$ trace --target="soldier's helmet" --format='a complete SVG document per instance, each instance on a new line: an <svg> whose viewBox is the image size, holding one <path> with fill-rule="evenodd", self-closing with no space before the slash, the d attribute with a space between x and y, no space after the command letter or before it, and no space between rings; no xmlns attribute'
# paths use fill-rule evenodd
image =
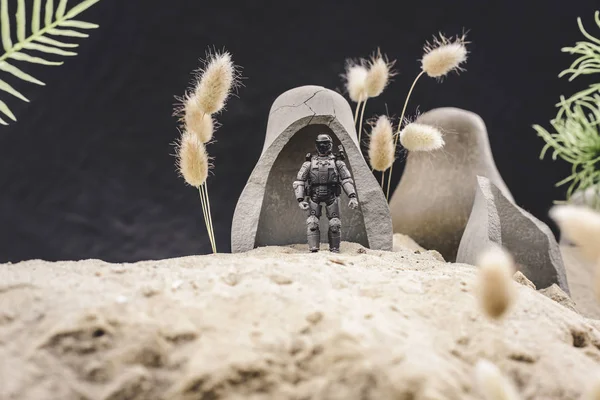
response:
<svg viewBox="0 0 600 400"><path fill-rule="evenodd" d="M321 155L325 155L331 153L333 146L333 142L331 137L327 134L320 134L317 136L316 143L316 148L319 154Z"/></svg>

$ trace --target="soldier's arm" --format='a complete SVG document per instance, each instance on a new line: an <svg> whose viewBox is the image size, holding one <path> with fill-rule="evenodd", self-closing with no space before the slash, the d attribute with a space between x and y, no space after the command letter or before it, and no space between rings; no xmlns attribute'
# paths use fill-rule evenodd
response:
<svg viewBox="0 0 600 400"><path fill-rule="evenodd" d="M309 161L304 162L299 171L296 179L293 183L294 191L296 198L299 202L304 201L305 195L305 183L307 179L310 168L311 162Z"/></svg>
<svg viewBox="0 0 600 400"><path fill-rule="evenodd" d="M346 165L343 161L339 160L335 162L338 169L340 178L340 182L345 192L349 198L356 198L356 192L353 179L351 174Z"/></svg>

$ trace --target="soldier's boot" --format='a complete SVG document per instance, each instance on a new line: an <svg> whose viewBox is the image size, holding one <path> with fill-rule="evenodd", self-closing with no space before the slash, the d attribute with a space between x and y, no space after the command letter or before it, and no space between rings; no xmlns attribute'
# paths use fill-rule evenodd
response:
<svg viewBox="0 0 600 400"><path fill-rule="evenodd" d="M312 252L318 252L320 247L320 239L319 220L316 216L312 215L307 218L307 235L309 251Z"/></svg>
<svg viewBox="0 0 600 400"><path fill-rule="evenodd" d="M329 248L331 252L338 253L340 252L341 234L341 220L338 218L333 218L329 220L329 228L328 232Z"/></svg>

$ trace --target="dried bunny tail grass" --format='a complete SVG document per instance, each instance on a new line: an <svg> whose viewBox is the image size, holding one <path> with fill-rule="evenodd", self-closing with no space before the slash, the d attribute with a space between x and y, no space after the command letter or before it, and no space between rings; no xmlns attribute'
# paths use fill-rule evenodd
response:
<svg viewBox="0 0 600 400"><path fill-rule="evenodd" d="M203 143L211 142L215 128L215 125L212 116L203 112L199 105L199 102L197 96L193 95L187 97L185 101L183 116L184 127L185 131L192 133Z"/></svg>
<svg viewBox="0 0 600 400"><path fill-rule="evenodd" d="M197 81L193 93L197 98L199 108L206 114L213 114L221 111L224 107L228 98L233 90L240 84L240 76L237 68L232 61L231 55L228 51L216 52L208 52L204 67L197 71Z"/></svg>
<svg viewBox="0 0 600 400"><path fill-rule="evenodd" d="M392 69L396 60L389 62L386 56L382 56L379 50L376 53L369 62L369 67L365 81L365 88L368 97L377 97L382 93L395 73Z"/></svg>
<svg viewBox="0 0 600 400"><path fill-rule="evenodd" d="M478 258L476 264L478 268L478 292L481 308L488 317L492 319L498 319L503 316L516 299L516 291L512 277L515 271L514 262L511 255L501 247L497 246L492 246L481 254Z"/></svg>
<svg viewBox="0 0 600 400"><path fill-rule="evenodd" d="M205 146L197 136L196 134L184 131L177 145L177 165L180 174L189 185L197 188L199 191L203 214L213 254L217 252L216 242L215 238L209 197L206 182L211 165Z"/></svg>
<svg viewBox="0 0 600 400"><path fill-rule="evenodd" d="M368 70L364 65L364 61L357 63L349 59L346 63L346 72L344 76L346 90L350 98L354 102L359 103L365 101L368 97L366 86L366 79L368 74Z"/></svg>
<svg viewBox="0 0 600 400"><path fill-rule="evenodd" d="M400 133L400 141L403 147L410 151L431 151L441 149L445 143L440 130L432 126L419 123L408 123Z"/></svg>
<svg viewBox="0 0 600 400"><path fill-rule="evenodd" d="M590 380L586 386L585 392L581 398L583 400L600 400L600 374L596 372L595 376Z"/></svg>
<svg viewBox="0 0 600 400"><path fill-rule="evenodd" d="M466 62L468 53L466 46L466 34L452 38L447 38L440 32L439 37L434 37L433 42L427 42L424 48L424 55L422 59L422 70L429 76L435 78L440 78L446 75L453 70L462 71L461 64Z"/></svg>
<svg viewBox="0 0 600 400"><path fill-rule="evenodd" d="M189 132L184 132L181 137L180 141L177 146L177 165L180 174L190 186L199 187L205 183L208 176L209 168L209 158L204 145L195 135Z"/></svg>
<svg viewBox="0 0 600 400"><path fill-rule="evenodd" d="M392 124L388 117L382 114L377 120L371 132L368 153L371 166L374 170L381 171L385 171L393 164L395 157L393 130Z"/></svg>
<svg viewBox="0 0 600 400"><path fill-rule="evenodd" d="M521 398L512 382L508 380L494 364L486 360L479 360L475 367L475 379L479 391L485 400L518 400Z"/></svg>
<svg viewBox="0 0 600 400"><path fill-rule="evenodd" d="M550 216L559 226L562 235L577 245L584 255L592 261L600 260L600 213L584 206L570 205L560 205L552 208L550 212Z"/></svg>

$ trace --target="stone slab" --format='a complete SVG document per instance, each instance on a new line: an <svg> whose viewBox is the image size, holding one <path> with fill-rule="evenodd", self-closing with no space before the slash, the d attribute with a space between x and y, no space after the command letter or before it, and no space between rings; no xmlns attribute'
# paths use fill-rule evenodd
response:
<svg viewBox="0 0 600 400"><path fill-rule="evenodd" d="M478 184L472 211L461 240L457 255L457 262L475 265L478 256L493 243L504 247L512 254L519 270L539 289L545 289L556 283L565 293L569 293L567 278L559 246L549 227L529 213L518 206L487 178L478 176L477 180Z"/></svg>
<svg viewBox="0 0 600 400"><path fill-rule="evenodd" d="M452 262L456 259L456 253L473 205L477 183L476 176L486 176L510 198L513 198L497 170L491 151L485 124L477 114L457 108L439 108L424 113L418 118L417 122L437 127L442 132L445 144L442 149L430 152L409 152L402 177L392 196L390 203L394 232L408 235L425 248L439 251L445 259Z"/></svg>

